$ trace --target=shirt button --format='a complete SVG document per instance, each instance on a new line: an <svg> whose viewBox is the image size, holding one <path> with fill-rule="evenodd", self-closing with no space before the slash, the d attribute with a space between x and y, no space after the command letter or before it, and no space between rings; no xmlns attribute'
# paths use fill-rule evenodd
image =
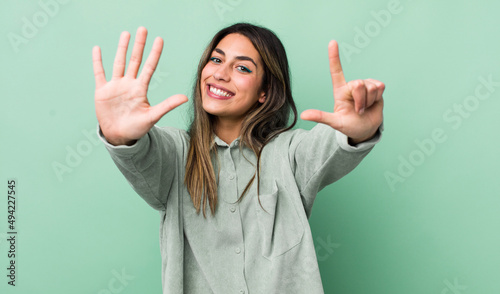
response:
<svg viewBox="0 0 500 294"><path fill-rule="evenodd" d="M245 290L240 290L240 293L243 294L245 293Z"/></svg>
<svg viewBox="0 0 500 294"><path fill-rule="evenodd" d="M230 209L230 211L234 213L236 210L235 206L231 206Z"/></svg>
<svg viewBox="0 0 500 294"><path fill-rule="evenodd" d="M239 254L241 253L241 250L238 246L235 250L236 253Z"/></svg>
<svg viewBox="0 0 500 294"><path fill-rule="evenodd" d="M237 146L238 146L239 142L237 140L234 145Z"/></svg>
<svg viewBox="0 0 500 294"><path fill-rule="evenodd" d="M232 180L236 177L234 175L230 175L229 178L231 180Z"/></svg>

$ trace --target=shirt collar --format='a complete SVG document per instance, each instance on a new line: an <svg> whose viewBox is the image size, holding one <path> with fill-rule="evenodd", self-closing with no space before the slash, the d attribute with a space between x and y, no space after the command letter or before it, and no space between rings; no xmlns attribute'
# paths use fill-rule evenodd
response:
<svg viewBox="0 0 500 294"><path fill-rule="evenodd" d="M237 146L239 145L240 137L239 137L236 139L229 145L224 141L221 139L216 135L214 135L214 143L219 146L224 147L230 147Z"/></svg>

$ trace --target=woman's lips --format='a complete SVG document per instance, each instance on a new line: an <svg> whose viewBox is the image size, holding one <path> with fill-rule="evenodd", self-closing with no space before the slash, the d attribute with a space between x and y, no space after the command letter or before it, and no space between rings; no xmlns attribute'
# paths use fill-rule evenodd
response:
<svg viewBox="0 0 500 294"><path fill-rule="evenodd" d="M223 90L230 94L232 96L226 97L228 96L220 96L210 91L211 84L207 84L206 89L207 95L215 99L226 100L227 100L233 97L234 95L232 92L228 91L223 88L218 87L214 86L215 88Z"/></svg>

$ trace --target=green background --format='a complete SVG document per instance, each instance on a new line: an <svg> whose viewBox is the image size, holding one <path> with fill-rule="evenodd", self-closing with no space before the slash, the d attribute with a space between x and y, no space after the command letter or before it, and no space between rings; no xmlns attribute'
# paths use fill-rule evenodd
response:
<svg viewBox="0 0 500 294"><path fill-rule="evenodd" d="M118 272L134 277L124 283L116 283L117 293L161 293L161 262L158 237L159 215L135 193L113 163L95 133L97 122L93 103L94 87L91 54L93 45L101 46L106 75L109 80L120 32L127 30L134 36L138 26L145 26L149 32L145 55L149 53L154 37L161 36L166 42L149 94L151 105L177 93L190 94L192 81L202 50L216 31L234 22L248 21L263 25L275 31L285 45L291 66L293 92L299 111L311 108L332 110L333 100L327 53L328 40L335 39L340 43L343 68L347 80L374 78L386 83L383 139L357 169L338 182L326 188L317 196L310 222L314 236L325 293L374 294L454 293L479 294L500 292L500 193L498 144L500 71L499 1L461 1L267 1L261 0L143 1L19 1L7 0L0 3L1 26L0 177L6 195L8 179L17 179L17 284L15 288L7 285L7 196L0 201L0 293L112 293L109 287ZM158 125L186 128L189 107L183 106L161 119ZM498 82L488 90L483 87L479 93L490 95L483 101L475 97L481 78ZM68 155L78 149L84 154L71 167L66 162ZM66 173L56 172L53 167L58 164L67 166ZM309 129L314 123L300 121L298 127ZM37 24L36 30L26 30L27 23ZM440 139L431 144L435 132L441 132Z"/></svg>

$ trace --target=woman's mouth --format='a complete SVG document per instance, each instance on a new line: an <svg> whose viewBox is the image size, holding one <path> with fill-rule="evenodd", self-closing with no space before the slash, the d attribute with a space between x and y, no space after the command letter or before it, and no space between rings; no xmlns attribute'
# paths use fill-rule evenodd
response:
<svg viewBox="0 0 500 294"><path fill-rule="evenodd" d="M217 99L229 99L234 96L234 93L231 92L224 89L222 89L218 87L216 87L210 84L207 84L207 94L211 97Z"/></svg>

